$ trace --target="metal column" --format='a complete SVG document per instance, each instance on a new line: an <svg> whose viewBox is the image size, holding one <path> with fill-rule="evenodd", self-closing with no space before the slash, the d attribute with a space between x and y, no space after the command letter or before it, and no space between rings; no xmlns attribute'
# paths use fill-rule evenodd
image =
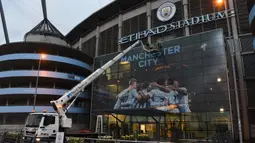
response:
<svg viewBox="0 0 255 143"><path fill-rule="evenodd" d="M235 75L235 64L237 65L237 70L239 86L240 87L239 90L241 92L238 92L237 85L235 85L236 87L235 91L236 95L237 117L238 115L238 126L240 143L244 142L243 141L243 134L244 132L244 139L246 140L250 139L249 138L248 117L247 112L246 100L245 95L246 97L245 90L244 81L243 77L244 77L242 66L242 61L240 52L241 50L238 34L237 27L236 17L234 16L230 18L232 27L233 37L233 47L232 52L233 60L237 62L231 66L233 66L234 73ZM235 10L234 4L233 0L228 0L229 6L229 8ZM242 118L243 121L241 122L240 110L239 103L239 96L241 100ZM242 132L242 128L245 131ZM236 81L237 81L237 79L233 79ZM242 124L243 123L243 128L242 127ZM240 95L237 94L240 93Z"/></svg>
<svg viewBox="0 0 255 143"><path fill-rule="evenodd" d="M118 23L118 39L121 39L122 35L122 28L123 22L123 18L122 14L119 14ZM121 50L121 45L122 44L118 43L118 52L122 51Z"/></svg>
<svg viewBox="0 0 255 143"><path fill-rule="evenodd" d="M33 108L34 111L35 109L35 107L37 95L38 84L39 78L40 74L39 76L40 72L41 61L41 57L40 56L38 67L37 76L36 81L36 85L34 97Z"/></svg>
<svg viewBox="0 0 255 143"><path fill-rule="evenodd" d="M187 20L188 20L188 0L182 0L184 12L184 19ZM186 28L185 26L185 36L189 36L190 34L188 25Z"/></svg>
<svg viewBox="0 0 255 143"><path fill-rule="evenodd" d="M96 33L96 43L95 56L96 58L99 54L99 40L100 32L100 28L101 27L97 26Z"/></svg>
<svg viewBox="0 0 255 143"><path fill-rule="evenodd" d="M82 51L82 37L80 37L79 40L79 47L80 48L76 49ZM87 54L88 54L88 53L87 52Z"/></svg>
<svg viewBox="0 0 255 143"><path fill-rule="evenodd" d="M7 44L10 42L9 39L8 32L5 19L4 12L2 4L2 1L0 0L0 12L2 21L3 29L5 37L5 40Z"/></svg>
<svg viewBox="0 0 255 143"><path fill-rule="evenodd" d="M147 16L147 29L151 29L152 25L151 27L151 2L147 2L146 6ZM148 43L151 44L151 36L148 36Z"/></svg>

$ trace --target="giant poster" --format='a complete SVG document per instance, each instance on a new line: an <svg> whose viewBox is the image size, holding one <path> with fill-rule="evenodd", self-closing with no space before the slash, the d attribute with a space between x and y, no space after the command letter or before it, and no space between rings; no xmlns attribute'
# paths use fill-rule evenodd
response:
<svg viewBox="0 0 255 143"><path fill-rule="evenodd" d="M108 69L106 71L102 76L94 82L93 107L95 109L110 109L114 110L127 109L131 109L152 108L173 113L200 112L219 112L223 107L225 111L229 109L228 99L227 78L226 49L222 30L216 30L204 33L172 40L161 41L162 47L159 52L147 53L140 47L135 48L122 57L118 62ZM117 53L97 57L95 64L96 69L117 55Z"/></svg>

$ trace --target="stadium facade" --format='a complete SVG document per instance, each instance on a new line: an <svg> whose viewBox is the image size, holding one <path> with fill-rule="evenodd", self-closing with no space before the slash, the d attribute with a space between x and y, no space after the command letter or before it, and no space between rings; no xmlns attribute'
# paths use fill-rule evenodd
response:
<svg viewBox="0 0 255 143"><path fill-rule="evenodd" d="M1 103L0 108L0 130L3 131L7 130L10 131L20 131L24 127L24 123L28 114L32 112L54 112L54 111L49 101L57 99L90 74L92 70L91 67L93 59L85 54L68 46L64 39L64 36L46 19L44 19L35 27L25 35L24 42L19 42L1 45L0 50L0 99ZM74 124L74 129L78 130L88 128L89 117L90 109L90 95L91 89L89 86L82 94L79 99L70 109L68 113L68 116L72 117Z"/></svg>
<svg viewBox="0 0 255 143"><path fill-rule="evenodd" d="M184 128L191 134L195 134L195 138L206 138L214 135L222 130L231 132L237 139L241 134L245 140L254 137L254 96L254 59L255 55L252 46L252 36L250 32L248 19L248 13L245 1L237 0L225 0L221 1L213 0L135 0L131 1L121 0L116 0L94 13L79 24L72 30L66 36L67 41L74 49L78 49L92 57L95 57L95 69L110 59L120 51L126 48L139 38L145 43L153 45L161 43L163 51L156 56L144 53L138 48L132 51L125 57L112 67L107 70L104 75L94 82L93 89L92 112L97 109L106 108L112 109L116 101L116 97L123 89L127 88L129 79L136 78L138 83L151 82L155 81L161 77L171 77L179 80L180 83L188 89L189 94L189 104L192 114L183 122L189 126ZM153 138L158 128L164 129L164 123L159 127L151 122L152 118L146 118L140 122L136 122L130 117L119 117L129 124L128 130L142 130L149 134ZM120 121L105 114L104 122L108 125L107 132L110 132L110 124L115 124ZM91 128L94 128L94 123L91 121ZM91 119L97 119L92 114ZM168 121L173 120L170 115ZM240 110L236 110L238 106ZM238 125L240 119L240 125Z"/></svg>

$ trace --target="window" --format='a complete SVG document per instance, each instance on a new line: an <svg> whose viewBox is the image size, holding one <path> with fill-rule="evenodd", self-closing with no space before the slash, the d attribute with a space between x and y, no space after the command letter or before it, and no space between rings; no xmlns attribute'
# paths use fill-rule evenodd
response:
<svg viewBox="0 0 255 143"><path fill-rule="evenodd" d="M45 116L44 119L44 121L43 125L46 126L53 124L55 124L55 116Z"/></svg>
<svg viewBox="0 0 255 143"><path fill-rule="evenodd" d="M100 33L99 44L99 55L104 55L109 53L113 53L118 51L118 25L116 25Z"/></svg>
<svg viewBox="0 0 255 143"><path fill-rule="evenodd" d="M94 37L90 39L82 44L82 49L81 47L82 52L83 52L92 57L96 56L95 55L96 42L96 38L94 35Z"/></svg>

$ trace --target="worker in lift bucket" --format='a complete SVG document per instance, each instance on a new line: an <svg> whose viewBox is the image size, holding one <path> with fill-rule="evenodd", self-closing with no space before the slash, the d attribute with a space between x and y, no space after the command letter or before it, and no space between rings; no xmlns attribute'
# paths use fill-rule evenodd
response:
<svg viewBox="0 0 255 143"><path fill-rule="evenodd" d="M141 99L140 98L140 97L137 92L137 80L133 78L129 81L129 87L121 92L121 93L118 94L117 97L118 98L116 103L114 107L114 109L120 109L131 108L135 108L136 103L137 105L137 100Z"/></svg>

